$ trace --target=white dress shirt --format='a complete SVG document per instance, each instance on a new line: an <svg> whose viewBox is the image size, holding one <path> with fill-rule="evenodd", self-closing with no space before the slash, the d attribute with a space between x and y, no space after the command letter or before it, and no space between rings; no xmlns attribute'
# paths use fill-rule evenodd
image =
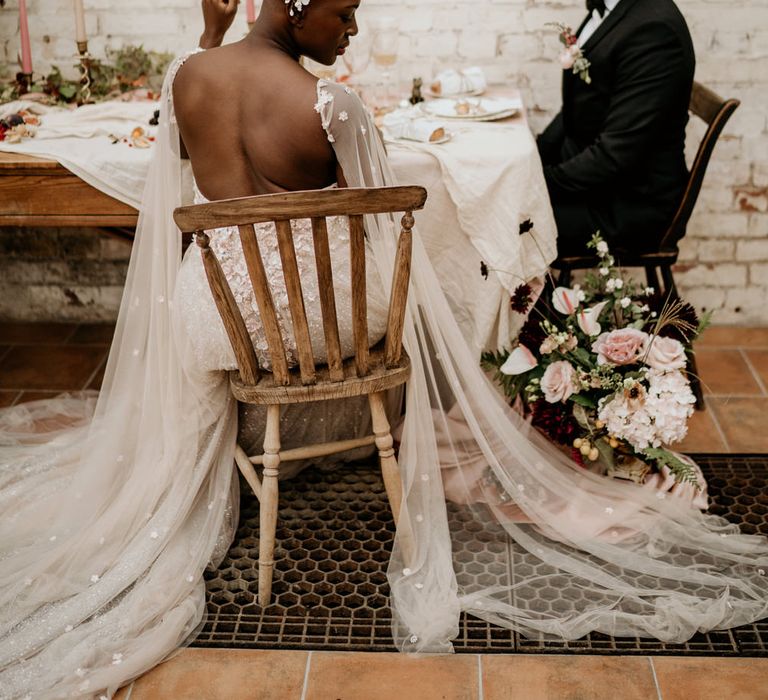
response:
<svg viewBox="0 0 768 700"><path fill-rule="evenodd" d="M584 44L592 35L614 8L618 5L621 0L605 0L606 12L601 16L597 10L593 10L592 15L581 31L578 38L578 46L582 47Z"/></svg>

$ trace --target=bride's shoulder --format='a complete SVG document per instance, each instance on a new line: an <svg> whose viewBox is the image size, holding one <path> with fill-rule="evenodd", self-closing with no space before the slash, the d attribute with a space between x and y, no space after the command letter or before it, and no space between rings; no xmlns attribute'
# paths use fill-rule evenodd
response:
<svg viewBox="0 0 768 700"><path fill-rule="evenodd" d="M315 111L321 115L323 122L326 127L335 115L337 120L343 123L348 121L357 122L367 119L367 111L365 105L355 91L345 85L321 79L316 84L317 101L315 105Z"/></svg>

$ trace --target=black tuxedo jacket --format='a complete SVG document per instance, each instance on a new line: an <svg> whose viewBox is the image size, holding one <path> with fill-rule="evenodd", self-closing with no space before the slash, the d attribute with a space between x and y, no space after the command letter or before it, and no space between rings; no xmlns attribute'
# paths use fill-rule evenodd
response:
<svg viewBox="0 0 768 700"><path fill-rule="evenodd" d="M539 147L553 204L560 198L577 198L587 204L603 233L632 247L656 228L665 228L673 216L685 186L687 175L684 153L685 130L695 65L693 46L685 20L672 0L621 0L583 46L582 51L590 62L591 83L587 84L569 70L563 73L563 109L539 138Z"/></svg>

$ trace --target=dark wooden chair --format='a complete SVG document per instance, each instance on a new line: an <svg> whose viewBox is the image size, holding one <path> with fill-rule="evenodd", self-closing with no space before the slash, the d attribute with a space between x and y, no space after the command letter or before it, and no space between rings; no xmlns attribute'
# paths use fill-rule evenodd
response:
<svg viewBox="0 0 768 700"><path fill-rule="evenodd" d="M401 347L410 274L413 218L412 212L423 208L428 193L421 187L401 187L341 189L298 192L224 200L175 209L174 218L182 233L193 234L201 253L210 288L236 358L238 369L229 374L231 392L238 401L266 406L267 418L263 454L250 457L237 445L236 464L260 501L259 602L263 607L270 603L278 503L278 474L281 461L328 455L367 445L376 445L387 495L395 521L399 521L402 487L390 429L384 407L384 392L408 381L411 362ZM281 405L367 395L371 410L373 435L359 439L309 445L281 452L280 429ZM405 211L395 257L385 339L371 349L368 341L364 215ZM261 368L239 309L205 231L237 225L244 255L267 340L272 371ZM326 219L329 215L349 217L352 314L355 355L346 361L342 359ZM314 359L290 220L311 218L323 324L328 362L319 366ZM298 367L290 368L253 224L272 221L275 225L299 362ZM405 553L410 550L409 529L404 523L400 531ZM263 465L263 476L260 481L253 464Z"/></svg>
<svg viewBox="0 0 768 700"><path fill-rule="evenodd" d="M689 108L691 113L704 121L708 126L697 152L681 202L670 224L664 233L657 250L645 253L630 253L619 250L611 251L621 267L637 267L644 268L648 284L672 301L679 297L673 274L673 266L677 261L679 253L678 243L685 236L688 223L698 198L709 161L722 130L740 103L737 99L723 99L703 85L694 82ZM560 257L552 263L552 268L559 273L555 276L557 285L570 286L573 270L596 268L598 260L594 255ZM704 407L703 395L694 357L692 353L690 366L691 382L699 410Z"/></svg>

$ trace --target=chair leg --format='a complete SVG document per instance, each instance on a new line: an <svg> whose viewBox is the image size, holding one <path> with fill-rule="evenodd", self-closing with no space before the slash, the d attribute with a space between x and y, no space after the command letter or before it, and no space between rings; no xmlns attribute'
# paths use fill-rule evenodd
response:
<svg viewBox="0 0 768 700"><path fill-rule="evenodd" d="M235 461L239 470L250 486L259 501L261 501L261 482L253 466L244 450L237 443L235 454Z"/></svg>
<svg viewBox="0 0 768 700"><path fill-rule="evenodd" d="M664 286L664 294L667 299L671 301L678 299L679 297L672 271L671 265L665 264L660 266L661 274Z"/></svg>
<svg viewBox="0 0 768 700"><path fill-rule="evenodd" d="M413 536L409 521L405 520L401 521L401 507L403 495L402 483L398 464L393 447L393 441L389 422L386 415L383 393L374 393L369 395L369 399L375 443L378 450L382 475L388 499L398 531L398 533L406 562L410 562L414 551L413 542Z"/></svg>
<svg viewBox="0 0 768 700"><path fill-rule="evenodd" d="M647 285L653 288L657 294L661 294L662 292L659 285L659 281L656 269L656 267L651 265L645 266Z"/></svg>
<svg viewBox="0 0 768 700"><path fill-rule="evenodd" d="M274 553L278 506L278 479L280 460L280 405L268 405L267 410L267 417L264 443L263 476L261 487L260 510L259 570L258 593L259 603L263 608L270 604L274 564Z"/></svg>
<svg viewBox="0 0 768 700"><path fill-rule="evenodd" d="M696 400L695 406L696 410L705 410L705 406L701 381L698 371L695 356L695 351L691 349L688 357L689 361L688 376L693 393Z"/></svg>
<svg viewBox="0 0 768 700"><path fill-rule="evenodd" d="M397 462L393 446L393 439L391 435L389 422L386 415L382 393L375 393L368 395L372 419L372 425L379 456L383 480L392 512L396 523L399 518L402 499L402 485Z"/></svg>

